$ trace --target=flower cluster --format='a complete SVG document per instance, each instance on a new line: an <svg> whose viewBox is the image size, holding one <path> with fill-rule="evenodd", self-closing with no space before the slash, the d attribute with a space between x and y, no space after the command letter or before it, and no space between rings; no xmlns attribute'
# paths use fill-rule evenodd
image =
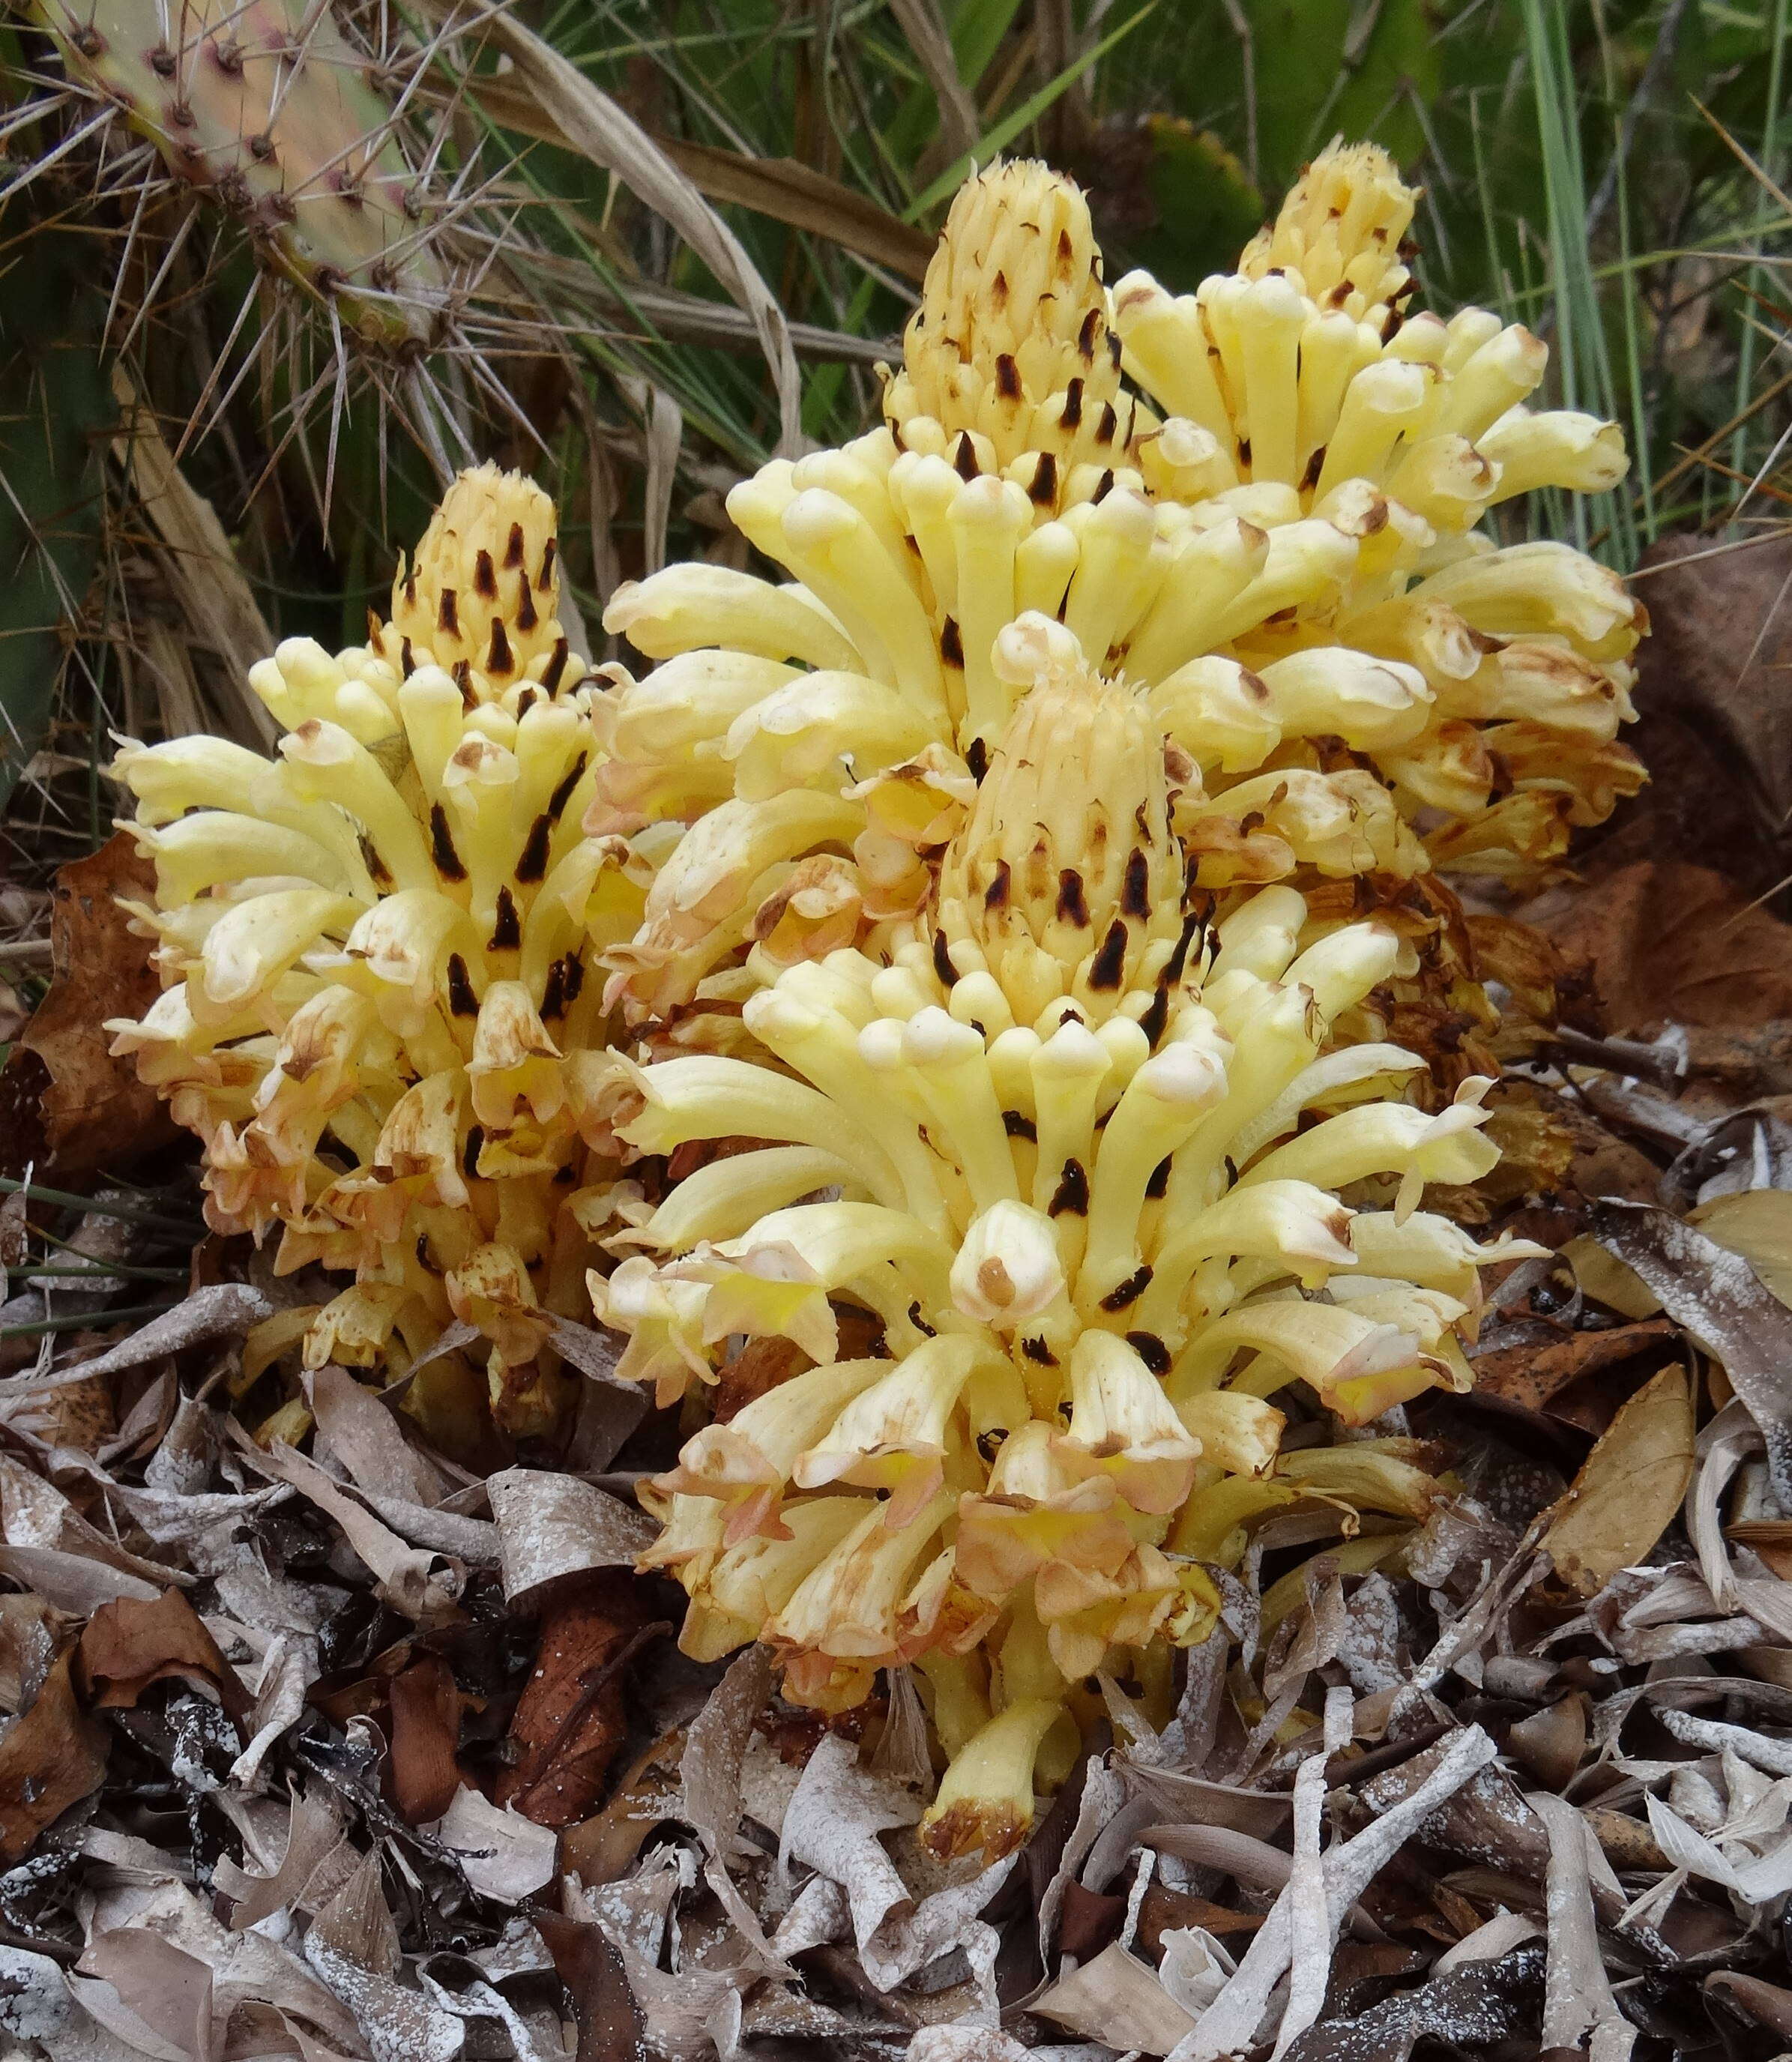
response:
<svg viewBox="0 0 1792 2062"><path fill-rule="evenodd" d="M595 778L590 708L595 690L560 630L554 509L538 487L489 466L461 475L394 584L390 622L371 621L367 644L332 655L310 640L288 640L250 679L284 730L277 761L209 736L122 747L114 770L137 800L130 832L155 865L156 902L134 913L154 937L165 992L142 1019L108 1027L204 1145L207 1220L219 1231L282 1231L275 1266L352 1270L354 1286L275 1327L286 1340L303 1324L305 1362L404 1370L457 1320L482 1335L492 1416L512 1434L547 1430L559 1402L553 1320L583 1313L589 1242L579 1222L589 1157L577 1129L581 1064L603 1041L601 949L633 933L642 910L646 876L619 840L589 840L579 828ZM475 1370L451 1355L421 1374L414 1406L444 1430L464 1408Z"/></svg>
<svg viewBox="0 0 1792 2062"><path fill-rule="evenodd" d="M1398 941L1379 924L1316 922L1300 893L1281 885L1216 897L1175 829L1176 783L1188 773L1145 694L1094 669L1062 625L1026 615L996 640L996 675L1018 698L922 910L877 958L846 947L788 967L756 954L745 1024L776 1065L708 1053L612 1065L605 1108L619 1141L643 1155L742 1133L760 1143L704 1165L611 1237L622 1264L590 1284L599 1314L631 1337L621 1373L655 1382L663 1402L715 1381L732 1340L780 1338L812 1364L694 1436L652 1494L666 1531L648 1560L678 1575L692 1599L685 1645L708 1656L760 1637L782 1657L785 1695L831 1713L860 1703L881 1667L916 1665L950 1763L924 1831L941 1853L1012 1846L1030 1819L1036 1779L1076 1736L1068 1710L1081 1679L1206 1637L1217 1602L1204 1563L1237 1559L1246 1519L1302 1495L1410 1518L1424 1514L1436 1486L1390 1439L1284 1453L1276 1394L1295 1382L1354 1427L1433 1385L1468 1386L1460 1336L1476 1315L1478 1250L1453 1223L1417 1209L1426 1181L1472 1182L1493 1165L1477 1080L1435 1116L1401 1097L1422 1061L1392 1045L1338 1043L1337 1022L1393 970ZM880 1350L842 1355L846 1315Z"/></svg>
<svg viewBox="0 0 1792 2062"><path fill-rule="evenodd" d="M643 1493L664 1530L648 1557L690 1594L684 1645L708 1659L764 1639L794 1701L838 1715L898 1664L916 1668L948 1766L924 1835L942 1855L1011 1847L1071 1754L1098 1672L1167 1689L1173 1650L1205 1639L1255 1522L1297 1499L1390 1553L1438 1487L1388 1412L1431 1386L1466 1387L1482 1262L1537 1249L1478 1246L1423 1196L1483 1179L1496 1162L1471 1031L1490 1019L1448 873L1516 877L1548 861L1638 778L1617 736L1643 617L1614 576L1561 544L1493 543L1489 512L1531 488L1609 488L1625 467L1614 428L1527 404L1545 369L1537 339L1474 309L1446 321L1409 308L1412 195L1378 150L1325 152L1231 274L1178 299L1140 274L1108 287L1082 196L1037 165L996 167L960 194L874 431L741 482L728 510L783 582L707 564L676 564L617 592L604 620L655 667L600 687L561 633L553 510L527 482L484 467L456 482L363 648L288 642L251 678L285 732L275 761L209 737L122 748L165 993L116 1039L204 1144L209 1221L355 1278L329 1302L276 1318L252 1349L411 1375L405 1402L443 1444L475 1422L512 1439L564 1426L569 1325L595 1312L625 1339L618 1373L681 1411L682 1452Z"/></svg>
<svg viewBox="0 0 1792 2062"><path fill-rule="evenodd" d="M1572 825L1599 821L1641 776L1617 743L1643 615L1617 577L1570 548L1545 541L1498 548L1474 526L1497 503L1537 487L1609 487L1626 463L1617 429L1574 413L1526 411L1547 354L1533 337L1483 312L1402 315L1413 284L1398 255L1415 199L1376 150L1326 153L1233 275L1177 299L1137 273L1108 293L1081 196L1039 166L1008 166L973 181L958 198L885 399L886 427L843 448L768 466L728 497L735 522L789 584L704 564L676 565L617 592L604 620L658 668L611 699L589 827L611 834L667 817L696 824L656 879L639 935L612 961L620 999L643 1016L689 1002L756 941L787 961L879 934L919 905L930 851L959 823L1014 700L991 657L1002 628L1033 610L1064 624L1093 664L1149 689L1157 720L1197 772L1181 804L1204 885L1376 879L1386 901L1434 868L1510 877L1559 854ZM1163 411L1161 417L1121 393L1121 366Z"/></svg>

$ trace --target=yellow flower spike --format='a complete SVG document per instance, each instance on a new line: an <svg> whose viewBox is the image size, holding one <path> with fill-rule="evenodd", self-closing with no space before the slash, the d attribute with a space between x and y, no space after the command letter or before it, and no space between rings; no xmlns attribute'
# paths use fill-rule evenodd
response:
<svg viewBox="0 0 1792 2062"><path fill-rule="evenodd" d="M1118 463L1131 443L1136 405L1120 391L1118 349L1108 330L1107 304L1088 206L1074 185L1035 161L997 163L972 176L956 195L924 286L922 303L904 334L903 367L887 381L883 411L905 447L919 450L973 430L988 442L998 467L1026 453L1049 453L1060 476L1084 458Z"/></svg>
<svg viewBox="0 0 1792 2062"><path fill-rule="evenodd" d="M402 563L394 581L390 622L379 640L383 652L396 640L417 664L427 654L446 670L465 662L490 684L482 699L518 679L541 679L547 667L567 663L559 619L559 589L556 516L549 498L522 477L488 463L460 474L435 512L409 565Z"/></svg>
<svg viewBox="0 0 1792 2062"><path fill-rule="evenodd" d="M591 776L595 832L698 819L639 939L608 948L615 998L638 1015L688 1004L755 942L785 963L850 942L882 953L925 898L925 852L952 836L949 789L975 784L1016 696L1002 639L1030 611L1058 622L1098 668L1155 689L1185 778L1189 761L1207 787L1201 881L1209 888L1370 872L1405 880L1437 867L1517 878L1559 852L1570 820L1597 817L1635 776L1622 750L1553 784L1543 744L1505 771L1489 723L1555 719L1521 705L1558 654L1587 666L1570 721L1612 733L1642 614L1626 603L1600 636L1582 631L1594 604L1561 564L1530 548L1484 552L1469 541L1513 463L1513 487L1607 483L1617 463L1616 435L1583 419L1522 412L1542 370L1536 339L1473 311L1449 321L1400 314L1412 284L1397 253L1412 197L1377 152L1327 153L1244 268L1176 303L1141 276L1107 295L1079 200L1036 167L983 175L962 194L910 336L910 365L888 384L888 427L838 451L773 464L734 491L737 520L793 586L708 566L671 568L614 598L606 623L650 659L701 661L687 684L623 682L604 715L616 758ZM1161 424L1109 399L1115 335L1167 418ZM1038 254L1063 226L1077 285ZM1324 289L1265 252L1309 250ZM795 791L839 799L850 815L789 801ZM745 668L791 664L754 694ZM1443 817L1421 842L1410 820Z"/></svg>
<svg viewBox="0 0 1792 2062"><path fill-rule="evenodd" d="M604 1034L595 945L633 933L643 905L635 854L618 839L575 852L595 758L591 689L560 628L554 507L531 483L487 467L461 477L395 584L391 621L371 625L368 644L331 654L310 640L290 640L251 669L251 684L285 729L273 761L210 738L122 746L114 772L138 804L134 832L158 865L157 908L145 913L168 991L139 1024L111 1027L206 1149L208 1218L222 1231L281 1230L279 1268L319 1262L358 1279L315 1318L307 1354L353 1354L355 1365L407 1367L458 1317L476 1326L485 1343L424 1368L411 1399L435 1436L489 1453L491 1428L469 1404L479 1360L491 1380L491 1423L507 1436L552 1433L567 1382L549 1339L554 1319L583 1317L583 1266L598 1256L560 1204L615 1164L583 1140L583 1065Z"/></svg>
<svg viewBox="0 0 1792 2062"><path fill-rule="evenodd" d="M1403 184L1388 154L1373 144L1345 145L1336 140L1305 168L1274 220L1245 247L1240 271L1255 279L1278 269L1298 272L1306 294L1357 319L1371 319L1401 303L1413 287L1401 249L1420 195Z"/></svg>
<svg viewBox="0 0 1792 2062"><path fill-rule="evenodd" d="M620 1371L673 1394L719 1377L740 1334L784 1335L816 1362L720 1425L698 1430L649 1494L672 1527L654 1563L678 1570L705 1655L757 1634L780 1654L787 1695L831 1712L849 1707L896 1661L919 1667L954 1759L936 1822L948 1847L1012 1838L1073 1746L1068 1683L1159 1641L1206 1638L1217 1607L1207 1579L1173 1555L1238 1553L1260 1517L1303 1498L1352 1526L1357 1507L1406 1509L1417 1491L1366 1461L1336 1479L1279 1470L1286 1390L1352 1426L1429 1386L1458 1386L1480 1303L1473 1242L1414 1208L1426 1180L1469 1180L1486 1160L1478 1081L1441 1115L1397 1101L1423 1064L1398 1045L1345 1042L1337 1027L1389 981L1406 948L1393 923L1342 921L1291 886L1205 893L1173 803L1181 772L1145 694L1088 666L1063 625L1032 620L997 638L995 672L1021 692L916 914L876 953L846 949L789 966L752 954L742 1017L760 1055L617 1061L595 1097L623 1145L659 1153L689 1138L746 1135L763 1142L627 1217L612 1243L641 1251L594 1286L602 1315L632 1335ZM816 1561L756 1621L752 1584L787 1562L770 1545L820 1499L860 1514ZM1412 685L1368 656L1345 660L1376 720ZM999 1767L976 1743L1024 1705L1038 1725ZM1377 1179L1394 1207L1355 1214L1337 1186ZM797 1184L828 1180L829 1200L792 1200Z"/></svg>

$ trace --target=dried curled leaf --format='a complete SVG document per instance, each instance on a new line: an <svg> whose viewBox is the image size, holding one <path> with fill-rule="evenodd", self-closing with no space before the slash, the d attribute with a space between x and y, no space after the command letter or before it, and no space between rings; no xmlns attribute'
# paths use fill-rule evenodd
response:
<svg viewBox="0 0 1792 2062"><path fill-rule="evenodd" d="M102 1169L115 1169L176 1135L153 1087L139 1081L132 1062L109 1056L108 1017L142 1015L160 992L145 938L134 935L118 897L148 897L153 889L153 865L138 854L130 837L120 832L90 856L62 867L57 876L51 919L54 979L0 1075L0 1170L16 1177L34 1161L38 1176L78 1181Z"/></svg>
<svg viewBox="0 0 1792 2062"><path fill-rule="evenodd" d="M66 1651L53 1663L32 1706L0 1735L0 1859L9 1866L22 1859L39 1834L68 1808L96 1787L105 1775L110 1739L103 1728L81 1711L71 1683L71 1654Z"/></svg>
<svg viewBox="0 0 1792 2062"><path fill-rule="evenodd" d="M1554 1509L1541 1541L1561 1579L1582 1596L1594 1596L1621 1570L1642 1562L1665 1530L1685 1495L1694 1463L1694 1423L1690 1386L1684 1367L1665 1367L1622 1409Z"/></svg>

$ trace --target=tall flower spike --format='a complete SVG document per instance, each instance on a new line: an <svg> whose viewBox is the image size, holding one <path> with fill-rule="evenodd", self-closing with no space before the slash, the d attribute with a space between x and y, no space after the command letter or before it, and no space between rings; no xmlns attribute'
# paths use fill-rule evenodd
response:
<svg viewBox="0 0 1792 2062"><path fill-rule="evenodd" d="M1293 889L1210 893L1177 832L1164 736L1141 691L1096 672L1061 625L1026 618L1004 636L1000 668L1020 693L926 905L874 955L847 949L788 967L756 953L744 1014L768 1059L689 1054L629 1069L608 1107L620 1141L645 1154L743 1132L764 1143L705 1167L697 1200L678 1190L611 1243L653 1251L590 1283L600 1315L644 1338L659 1322L647 1282L683 1297L684 1339L707 1366L650 1347L622 1366L698 1398L740 1334L784 1336L816 1364L688 1441L678 1466L645 1493L669 1530L650 1559L675 1571L694 1600L686 1644L710 1657L757 1635L782 1657L786 1695L830 1712L860 1702L883 1667L916 1665L950 1763L923 1833L942 1854L1013 1845L1073 1743L1084 1679L1101 1669L1164 1679L1155 1656L1212 1631L1217 1596L1200 1561L1235 1562L1257 1517L1289 1505L1420 1518L1436 1490L1394 1441L1280 1454L1287 1410L1361 1426L1427 1387L1469 1382L1460 1338L1476 1321L1481 1253L1455 1226L1419 1209L1425 1183L1473 1181L1493 1162L1476 1085L1437 1117L1402 1100L1423 1063L1396 1046L1341 1044L1335 1029L1393 969L1398 944L1381 925L1317 921ZM853 1310L872 1354L848 1358L839 1337Z"/></svg>
<svg viewBox="0 0 1792 2062"><path fill-rule="evenodd" d="M706 565L674 566L616 593L604 622L660 668L605 702L609 760L598 774L588 828L600 835L712 814L659 874L639 936L610 957L617 997L638 1016L727 991L742 949L760 942L784 963L879 937L920 905L931 854L951 836L1016 697L995 659L1001 632L1031 610L1057 620L1099 667L1150 689L1155 718L1194 766L1182 807L1206 885L1373 879L1410 941L1402 980L1429 953L1423 1009L1461 1032L1491 1013L1463 969L1461 915L1431 871L1515 877L1560 855L1574 826L1598 821L1641 776L1617 740L1644 617L1616 576L1563 545L1493 547L1473 527L1495 503L1537 486L1610 487L1626 463L1616 427L1521 404L1543 375L1543 347L1479 311L1401 318L1411 283L1399 255L1413 198L1384 154L1368 146L1323 154L1241 271L1177 300L1141 273L1106 295L1080 195L1035 166L984 173L960 195L885 404L889 426L842 449L770 466L729 496L733 518L787 584ZM1104 399L1109 324L1165 420ZM1323 287L1316 299L1291 262L1297 248Z"/></svg>
<svg viewBox="0 0 1792 2062"><path fill-rule="evenodd" d="M1298 273L1307 293L1326 308L1341 310L1356 320L1384 323L1389 311L1402 307L1415 284L1405 262L1409 252L1405 243L1420 193L1405 185L1388 154L1374 144L1345 145L1337 138L1305 168L1275 219L1245 246L1238 268L1243 275L1258 279L1277 271Z"/></svg>
<svg viewBox="0 0 1792 2062"><path fill-rule="evenodd" d="M1125 461L1138 406L1121 387L1119 342L1113 335L1088 207L1077 187L1036 160L995 163L968 179L956 197L924 284L922 302L904 331L903 366L886 379L884 415L904 449L944 456L964 429L988 440L998 465L1006 467L1025 454L1050 453L1060 480L1080 463L1106 467Z"/></svg>
<svg viewBox="0 0 1792 2062"><path fill-rule="evenodd" d="M483 1335L483 1383L458 1355L420 1372L411 1401L439 1436L464 1446L481 1426L480 1386L500 1430L515 1435L551 1429L563 1389L552 1326L583 1309L584 1197L615 1173L579 1137L586 1062L605 1037L596 951L634 931L643 904L644 870L621 840L583 841L579 824L592 783L591 687L560 628L554 507L530 481L486 465L458 479L394 586L391 620L371 623L367 645L331 655L309 640L287 640L250 679L285 731L275 761L204 736L122 748L114 774L137 799L132 833L156 863L156 903L136 913L156 937L166 992L142 1020L109 1027L205 1145L208 1221L222 1231L280 1230L279 1271L317 1261L356 1280L315 1315L303 1358L401 1371L458 1320Z"/></svg>
<svg viewBox="0 0 1792 2062"><path fill-rule="evenodd" d="M1629 464L1620 428L1580 412L1529 408L1547 367L1548 349L1525 328L1469 307L1448 319L1405 311L1413 288L1405 238L1417 197L1377 146L1334 144L1308 168L1273 222L1245 250L1237 275L1209 277L1191 295L1173 297L1141 271L1116 285L1112 306L1129 375L1167 417L1157 443L1141 442L1140 462L1152 491L1185 499L1201 491L1273 532L1321 516L1357 536L1360 549L1328 604L1297 624L1265 617L1234 633L1230 654L1260 675L1314 646L1417 670L1427 691L1426 720L1402 738L1344 739L1393 789L1405 814L1446 816L1426 841L1434 863L1463 873L1513 877L1561 855L1572 827L1600 820L1642 777L1635 758L1614 740L1630 716L1631 654L1647 620L1617 576L1564 545L1494 547L1476 528L1492 508L1540 487L1598 493L1617 486Z"/></svg>

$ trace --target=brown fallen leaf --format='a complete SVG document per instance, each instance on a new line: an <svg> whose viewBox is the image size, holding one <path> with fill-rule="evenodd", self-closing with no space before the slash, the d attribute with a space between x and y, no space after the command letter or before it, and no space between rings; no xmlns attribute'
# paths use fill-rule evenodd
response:
<svg viewBox="0 0 1792 2062"><path fill-rule="evenodd" d="M462 1700L447 1663L439 1655L420 1655L391 1678L388 1688L391 1725L390 1773L393 1799L401 1815L412 1825L439 1819L451 1803L461 1781L455 1756L459 1740Z"/></svg>
<svg viewBox="0 0 1792 2062"><path fill-rule="evenodd" d="M626 1731L619 1664L643 1624L631 1577L619 1570L571 1584L550 1595L543 1605L537 1662L513 1715L509 1738L516 1755L496 1785L495 1801L543 1825L559 1829L590 1816Z"/></svg>
<svg viewBox="0 0 1792 2062"><path fill-rule="evenodd" d="M1694 1460L1694 1418L1690 1386L1684 1367L1665 1367L1625 1406L1589 1455L1576 1479L1554 1507L1540 1542L1564 1581L1583 1598L1595 1595L1618 1571L1644 1559L1681 1506L1690 1479Z"/></svg>
<svg viewBox="0 0 1792 2062"><path fill-rule="evenodd" d="M1545 929L1565 955L1588 961L1613 1033L1643 1033L1668 1022L1709 1029L1754 1029L1766 1020L1792 1017L1792 929L1752 904L1750 894L1725 876L1698 865L1646 860L1615 873L1589 893L1584 885L1553 891L1521 912L1527 920Z"/></svg>
<svg viewBox="0 0 1792 2062"><path fill-rule="evenodd" d="M178 1589L171 1588L153 1603L126 1597L102 1605L85 1627L76 1650L74 1671L77 1684L89 1704L96 1708L133 1708L151 1683L175 1677L214 1690L232 1719L245 1719L254 1703L192 1607Z"/></svg>
<svg viewBox="0 0 1792 2062"><path fill-rule="evenodd" d="M34 1163L38 1177L70 1182L120 1167L176 1136L176 1129L153 1089L141 1082L130 1060L111 1058L106 1018L141 1016L161 991L149 961L150 941L133 934L118 896L146 899L153 891L153 869L122 832L90 856L63 866L57 875L52 910L54 980L0 1073L0 1170L16 1178Z"/></svg>
<svg viewBox="0 0 1792 2062"><path fill-rule="evenodd" d="M1655 1319L1606 1330L1574 1333L1542 1346L1521 1346L1500 1348L1477 1358L1473 1362L1477 1393L1493 1395L1537 1410L1558 1392L1583 1377L1620 1364L1658 1342L1674 1336L1675 1328L1666 1319Z"/></svg>
<svg viewBox="0 0 1792 2062"><path fill-rule="evenodd" d="M1512 1725L1506 1734L1505 1752L1519 1761L1546 1787L1564 1790L1580 1764L1588 1738L1588 1703L1584 1694L1576 1691Z"/></svg>
<svg viewBox="0 0 1792 2062"><path fill-rule="evenodd" d="M105 1774L110 1738L102 1726L82 1713L71 1681L71 1649L54 1662L30 1708L0 1734L0 1862L10 1866L22 1859L40 1833L70 1807L98 1787Z"/></svg>

